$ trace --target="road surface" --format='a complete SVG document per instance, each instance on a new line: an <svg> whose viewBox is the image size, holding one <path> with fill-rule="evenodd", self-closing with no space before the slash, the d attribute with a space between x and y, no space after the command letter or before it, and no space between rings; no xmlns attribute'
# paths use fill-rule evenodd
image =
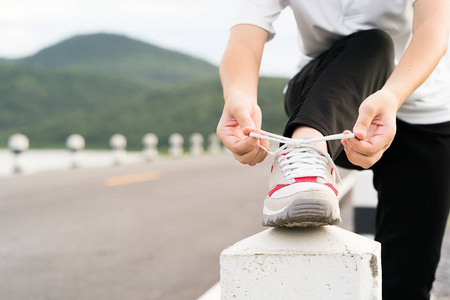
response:
<svg viewBox="0 0 450 300"><path fill-rule="evenodd" d="M177 161L164 161L98 169L87 169L0 178L0 299L164 299L195 299L219 279L218 257L221 250L238 240L264 229L260 224L262 203L267 187L268 166L264 165L254 168L240 166L227 156L196 159L184 159Z"/></svg>
<svg viewBox="0 0 450 300"><path fill-rule="evenodd" d="M220 279L218 261L221 250L241 239L265 229L261 226L262 201L266 193L270 164L266 163L252 168L239 165L230 155L218 157L187 158L176 161L163 160L151 163L143 163L123 166L53 172L0 178L0 299L17 300L33 299L58 300L64 299L127 300L184 300L195 299Z"/></svg>

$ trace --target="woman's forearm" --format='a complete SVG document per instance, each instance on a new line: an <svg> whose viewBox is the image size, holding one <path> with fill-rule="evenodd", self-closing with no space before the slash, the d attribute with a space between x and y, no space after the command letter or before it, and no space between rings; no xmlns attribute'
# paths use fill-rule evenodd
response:
<svg viewBox="0 0 450 300"><path fill-rule="evenodd" d="M221 62L220 69L220 75L223 87L225 101L232 95L240 94L251 100L256 102L259 73L259 69L261 61L264 44L267 37L267 32L259 27L248 25L239 25L232 28L229 41Z"/></svg>
<svg viewBox="0 0 450 300"><path fill-rule="evenodd" d="M393 94L397 100L397 110L409 95L423 83L431 74L447 50L449 35L449 28L448 21L449 15L444 12L449 11L444 8L441 15L426 16L433 10L424 8L425 12L419 10L422 7L415 7L415 25L413 29L413 36L407 49L383 88ZM427 5L420 2L424 0L419 0L414 6Z"/></svg>

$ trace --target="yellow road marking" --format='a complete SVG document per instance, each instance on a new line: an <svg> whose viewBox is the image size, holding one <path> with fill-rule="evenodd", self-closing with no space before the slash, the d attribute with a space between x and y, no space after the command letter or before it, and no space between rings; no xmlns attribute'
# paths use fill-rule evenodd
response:
<svg viewBox="0 0 450 300"><path fill-rule="evenodd" d="M116 186L129 184L143 182L155 180L159 179L161 176L160 172L156 171L152 171L154 172L138 173L107 178L105 181L105 185L108 186Z"/></svg>

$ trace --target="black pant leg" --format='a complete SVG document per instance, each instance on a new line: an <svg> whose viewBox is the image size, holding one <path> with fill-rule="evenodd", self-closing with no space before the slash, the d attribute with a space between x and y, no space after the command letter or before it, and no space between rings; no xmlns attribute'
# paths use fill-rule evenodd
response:
<svg viewBox="0 0 450 300"><path fill-rule="evenodd" d="M316 129L325 135L339 133L347 129L352 130L353 126L357 119L359 106L364 99L382 87L393 69L394 63L394 52L392 40L385 32L376 29L355 33L339 41L330 49L311 62L298 74L290 81L285 98L285 106L289 119L283 135L290 137L295 129L301 125L306 125ZM336 158L343 148L339 141L332 141L327 144L332 158Z"/></svg>
<svg viewBox="0 0 450 300"><path fill-rule="evenodd" d="M446 123L430 125L413 125L397 120L397 134L391 146L384 154L381 160L373 166L374 176L374 185L378 192L379 203L377 210L376 238L382 245L383 300L398 299L419 300L428 299L440 257L441 246L450 207L450 122Z"/></svg>

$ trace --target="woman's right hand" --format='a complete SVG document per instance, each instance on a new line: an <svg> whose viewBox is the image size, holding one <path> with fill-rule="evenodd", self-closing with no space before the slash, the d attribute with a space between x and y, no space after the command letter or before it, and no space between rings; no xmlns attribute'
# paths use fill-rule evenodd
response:
<svg viewBox="0 0 450 300"><path fill-rule="evenodd" d="M217 127L217 134L223 143L233 154L236 159L241 163L253 166L263 161L268 154L259 146L261 145L269 150L269 142L248 136L250 132L257 132L261 129L262 117L261 110L257 104L243 94L233 94L226 99L222 115Z"/></svg>

